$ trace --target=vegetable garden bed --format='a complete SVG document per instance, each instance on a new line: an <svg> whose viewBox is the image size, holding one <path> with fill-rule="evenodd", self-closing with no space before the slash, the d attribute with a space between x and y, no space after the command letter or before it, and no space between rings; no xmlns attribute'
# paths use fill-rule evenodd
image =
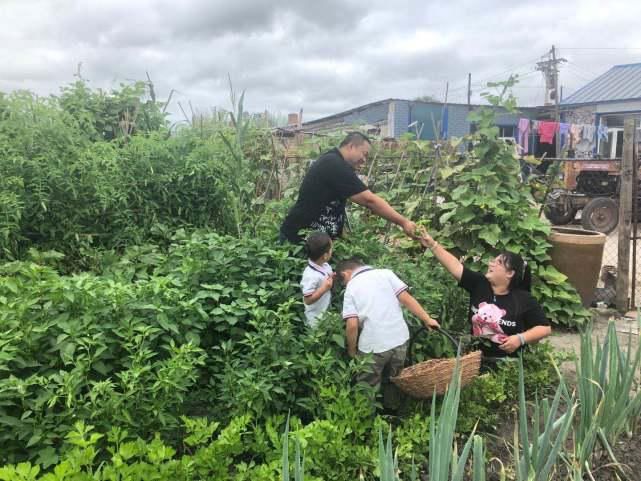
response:
<svg viewBox="0 0 641 481"><path fill-rule="evenodd" d="M42 480L85 479L166 479L269 480L285 478L283 432L288 425L293 478L296 474L296 445L304 457L305 480L393 479L400 471L403 481L427 473L437 457L451 459L453 438L457 440L463 475L478 476L489 467L483 436L536 400L539 417L558 420L549 436L565 447L578 432L586 440L595 433L580 427L567 413L600 419L598 390L590 381L582 386L591 397L577 401L568 385L557 390L556 355L547 344L528 351L523 374L508 368L478 378L454 398L408 402L400 418L381 417L370 407L368 387L351 384L365 364L345 356L343 323L339 316L340 292L335 293L333 311L314 332L304 329L298 283L302 266L300 249L276 245L277 229L296 189L297 165L281 166L283 152L267 130L244 117L241 96L231 120L205 119L198 125L172 131L162 118L162 106L145 97L143 86L108 93L91 91L82 81L65 89L60 97L43 100L25 93L0 96L0 245L3 257L0 271L0 479ZM368 171L370 185L393 205L433 231L477 268L498 249L523 249L536 274L535 294L554 323L575 328L586 324L590 316L562 275L549 265L548 225L541 220L529 186L520 183L513 151L502 142L489 111L473 113L478 129L465 143L475 147L463 157L456 141L436 145L406 138L394 146L377 142ZM393 269L412 288L414 296L449 329L465 332L467 301L431 256L366 211L352 209L350 236L336 243L335 259L358 255L374 265ZM559 473L580 457L568 450L529 455L535 443L521 415L518 448L501 460L510 479L528 479L528 469L550 462L548 474ZM623 400L601 428L615 455L637 461L618 444L635 419L637 398L625 395L626 382L621 381L608 395ZM419 359L455 356L452 346L433 335L416 346ZM122 114L135 110L142 116L135 129L118 130ZM336 139L314 139L300 147L313 157ZM498 94L487 99L512 110L513 101ZM613 380L625 374L621 363L610 373ZM449 411L447 427L436 421ZM450 471L432 479L455 479ZM393 425L390 450L384 440ZM469 438L469 457L462 450Z"/></svg>

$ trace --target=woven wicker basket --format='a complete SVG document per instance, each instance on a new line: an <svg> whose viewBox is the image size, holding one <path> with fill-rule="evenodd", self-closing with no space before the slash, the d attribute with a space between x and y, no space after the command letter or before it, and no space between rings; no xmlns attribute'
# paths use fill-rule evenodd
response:
<svg viewBox="0 0 641 481"><path fill-rule="evenodd" d="M431 359L403 369L399 375L390 379L403 391L413 397L423 399L432 398L433 394L441 395L445 393L453 375L456 364L456 358L446 358L444 359ZM481 351L474 351L460 358L461 388L472 381L479 373L481 361Z"/></svg>

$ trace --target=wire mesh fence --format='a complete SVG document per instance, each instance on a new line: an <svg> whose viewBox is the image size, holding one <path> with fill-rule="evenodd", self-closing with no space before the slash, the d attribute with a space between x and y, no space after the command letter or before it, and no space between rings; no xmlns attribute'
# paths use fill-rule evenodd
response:
<svg viewBox="0 0 641 481"><path fill-rule="evenodd" d="M613 307L616 300L616 283L618 256L618 228L621 159L547 159L539 168L545 170L542 182L545 186L543 214L553 225L601 232L607 236L605 242L598 283L595 291L593 304L600 303Z"/></svg>
<svg viewBox="0 0 641 481"><path fill-rule="evenodd" d="M638 139L633 135L629 147L632 153L633 163L630 175L622 175L623 158L561 159L545 159L534 171L534 175L540 175L544 186L543 207L542 212L553 225L596 231L606 235L599 277L592 304L602 303L607 306L614 307L616 303L617 276L626 275L629 287L627 307L632 309L641 306L641 282L637 282L637 278L641 272L641 242L638 242L641 232L637 224L641 215L641 190L639 184ZM619 264L619 246L629 242L629 265L627 269ZM621 212L631 212L631 232L621 227ZM631 197L629 201L631 205L623 205L622 193L625 182L630 182ZM638 122L633 131L638 129Z"/></svg>

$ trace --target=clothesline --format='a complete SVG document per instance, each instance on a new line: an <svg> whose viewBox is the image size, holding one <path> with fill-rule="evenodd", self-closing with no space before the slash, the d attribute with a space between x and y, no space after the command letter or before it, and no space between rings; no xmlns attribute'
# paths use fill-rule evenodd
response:
<svg viewBox="0 0 641 481"><path fill-rule="evenodd" d="M587 158L569 158L563 157L563 158L543 156L537 159L540 161L553 162L579 162L602 163L619 162L622 160L620 157L610 158L591 157Z"/></svg>
<svg viewBox="0 0 641 481"><path fill-rule="evenodd" d="M608 132L607 126L603 125L596 126L592 124L578 124L550 121L539 121L522 118L518 120L517 129L517 142L524 152L528 152L529 144L529 137L531 134L538 133L540 137L540 142L546 144L552 144L557 133L561 136L561 147L568 145L574 147L583 140L594 141L596 135L598 139L607 140Z"/></svg>

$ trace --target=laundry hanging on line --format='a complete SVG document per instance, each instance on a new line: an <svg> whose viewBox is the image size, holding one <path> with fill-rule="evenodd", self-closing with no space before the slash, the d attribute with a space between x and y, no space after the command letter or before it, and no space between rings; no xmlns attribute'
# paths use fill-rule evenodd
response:
<svg viewBox="0 0 641 481"><path fill-rule="evenodd" d="M538 130L540 137L540 143L550 144L554 143L553 142L554 136L557 131L559 127L559 123L551 121L540 121L539 124Z"/></svg>
<svg viewBox="0 0 641 481"><path fill-rule="evenodd" d="M558 132L560 139L560 144L562 148L569 147L575 148L581 141L586 140L591 143L600 140L607 140L608 136L608 127L605 125L581 124L577 124L544 120L532 120L525 118L519 118L515 136L521 151L526 154L529 152L529 136L538 133L540 137L539 142L546 144L550 144L554 143L554 136Z"/></svg>
<svg viewBox="0 0 641 481"><path fill-rule="evenodd" d="M517 143L521 148L523 153L527 154L529 150L529 145L530 123L530 119L521 118L518 122L518 134Z"/></svg>
<svg viewBox="0 0 641 481"><path fill-rule="evenodd" d="M591 141L595 138L594 137L596 131L596 127L593 125L586 124L588 125L583 125L582 138Z"/></svg>
<svg viewBox="0 0 641 481"><path fill-rule="evenodd" d="M566 146L568 142L568 138L571 124L567 123L560 123L559 126L559 133L561 140L561 144L560 144L562 148Z"/></svg>
<svg viewBox="0 0 641 481"><path fill-rule="evenodd" d="M573 124L571 124L570 131L570 138L572 146L575 146L581 141L582 137L582 133L583 129L581 125Z"/></svg>

